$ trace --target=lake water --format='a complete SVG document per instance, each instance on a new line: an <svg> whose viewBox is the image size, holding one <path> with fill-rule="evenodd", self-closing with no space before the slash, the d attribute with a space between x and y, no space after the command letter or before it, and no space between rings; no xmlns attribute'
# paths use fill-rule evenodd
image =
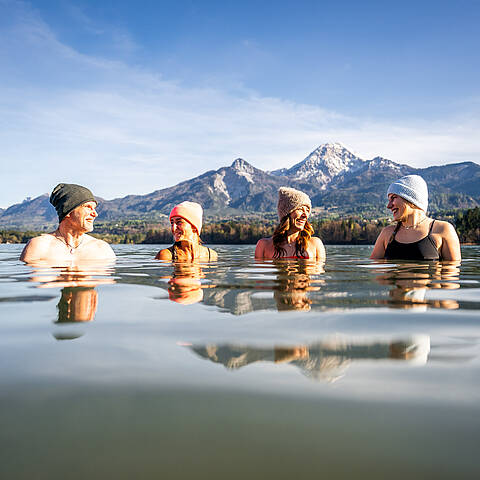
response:
<svg viewBox="0 0 480 480"><path fill-rule="evenodd" d="M368 259L372 247L328 246L325 266L298 262L254 262L252 246L216 246L219 262L197 266L164 264L152 259L160 247L148 245L115 245L118 260L113 268L65 269L32 268L17 261L22 245L0 245L0 452L0 477L5 479L164 478L333 478L480 478L480 247L464 247L461 267L424 263L379 263Z"/></svg>

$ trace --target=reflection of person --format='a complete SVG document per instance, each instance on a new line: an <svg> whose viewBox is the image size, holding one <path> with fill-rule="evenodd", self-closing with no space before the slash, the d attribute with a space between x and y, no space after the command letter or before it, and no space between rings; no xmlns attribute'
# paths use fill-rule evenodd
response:
<svg viewBox="0 0 480 480"><path fill-rule="evenodd" d="M202 271L198 265L182 263L176 263L173 274L168 283L169 285L168 289L169 299L177 303L188 305L202 301L203 297L203 291L200 278L203 276Z"/></svg>
<svg viewBox="0 0 480 480"><path fill-rule="evenodd" d="M198 203L185 201L175 206L172 210L169 217L172 234L174 238L174 244L169 248L160 250L155 258L160 260L173 261L193 261L198 260L202 261L217 260L217 252L200 244L200 234L202 226L203 209Z"/></svg>
<svg viewBox="0 0 480 480"><path fill-rule="evenodd" d="M59 326L74 323L80 323L93 321L96 313L98 301L98 293L93 287L66 287L62 289L60 300L57 305L58 313L58 319L55 323ZM85 333L76 329L69 329L65 330L63 327L52 334L58 340L73 340L82 336Z"/></svg>
<svg viewBox="0 0 480 480"><path fill-rule="evenodd" d="M387 208L390 209L397 224L388 226L383 229L376 241L371 257L373 259L426 260L439 260L456 261L461 259L459 240L454 228L450 223L429 218L426 213L428 205L428 188L423 178L417 175L407 175L392 183L387 190L388 202Z"/></svg>
<svg viewBox="0 0 480 480"><path fill-rule="evenodd" d="M272 237L260 239L256 245L255 254L255 258L260 259L280 259L280 258L321 260L325 260L325 250L322 241L317 237L312 237L314 230L308 220L311 210L311 201L307 194L295 189L282 186L279 190L278 210L279 224L276 228Z"/></svg>
<svg viewBox="0 0 480 480"><path fill-rule="evenodd" d="M393 285L389 292L389 301L379 300L379 303L386 303L392 307L405 309L435 307L446 309L454 309L459 308L458 301L451 299L445 299L433 300L427 298L427 291L435 289L441 289L450 290L460 288L459 279L459 262L441 262L443 263L425 264L406 264L399 268L386 272L384 272L376 277L376 281L383 285Z"/></svg>
<svg viewBox="0 0 480 480"><path fill-rule="evenodd" d="M426 364L430 348L430 338L425 335L415 335L409 338L389 341L361 342L349 342L341 338L331 338L312 345L276 346L272 348L262 348L237 345L213 345L199 346L189 345L192 350L201 357L223 365L229 369L237 369L250 364L258 362L287 363L298 367L304 375L311 379L318 380L334 381L341 376L352 361L367 360L403 360L417 364Z"/></svg>
<svg viewBox="0 0 480 480"><path fill-rule="evenodd" d="M86 234L93 230L93 224L97 214L96 210L97 202L90 190L79 185L60 183L54 189L50 197L50 202L56 209L59 220L58 228L53 233L41 235L30 240L25 247L19 259L28 263L37 262L45 262L59 264L66 262L93 260L112 260L116 257L109 244Z"/></svg>
<svg viewBox="0 0 480 480"><path fill-rule="evenodd" d="M60 301L57 306L58 310L58 319L57 323L80 322L89 322L93 320L97 309L98 299L98 293L94 288L74 287L67 287L62 289Z"/></svg>
<svg viewBox="0 0 480 480"><path fill-rule="evenodd" d="M312 303L307 294L308 291L316 290L320 287L311 287L311 281L309 273L321 273L323 269L316 269L312 266L301 263L297 263L291 266L297 268L291 268L290 265L277 265L280 270L277 278L278 284L274 290L274 296L277 306L278 311L294 310L309 311Z"/></svg>

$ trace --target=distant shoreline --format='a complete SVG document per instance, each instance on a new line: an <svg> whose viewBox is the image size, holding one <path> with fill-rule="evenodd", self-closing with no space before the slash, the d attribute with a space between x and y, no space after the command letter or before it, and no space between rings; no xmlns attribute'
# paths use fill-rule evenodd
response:
<svg viewBox="0 0 480 480"><path fill-rule="evenodd" d="M325 218L310 218L309 220L314 230L314 235L319 237L325 245L373 245L384 227L392 224L391 220L384 218L373 220L360 217ZM276 222L276 218L267 218L251 220L237 219L208 222L203 225L201 237L203 243L213 245L255 245L259 239L272 236ZM118 222L100 222L96 225L92 235L111 244L171 244L172 240L170 228L166 223L153 223L126 221L124 223ZM433 217L441 220L446 220L455 225L461 244L466 246L480 244L480 208L473 209L460 212L453 218L449 216ZM18 228L0 228L0 243L24 243L36 236L54 231L49 224L49 229L41 231L36 229L22 230Z"/></svg>

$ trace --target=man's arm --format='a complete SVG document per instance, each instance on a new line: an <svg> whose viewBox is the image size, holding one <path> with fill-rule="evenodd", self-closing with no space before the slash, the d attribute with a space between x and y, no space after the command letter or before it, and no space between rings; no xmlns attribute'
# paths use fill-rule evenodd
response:
<svg viewBox="0 0 480 480"><path fill-rule="evenodd" d="M29 263L35 261L41 260L47 257L47 255L50 243L50 239L46 238L46 236L40 236L31 239L26 245L23 250L20 256L20 260Z"/></svg>

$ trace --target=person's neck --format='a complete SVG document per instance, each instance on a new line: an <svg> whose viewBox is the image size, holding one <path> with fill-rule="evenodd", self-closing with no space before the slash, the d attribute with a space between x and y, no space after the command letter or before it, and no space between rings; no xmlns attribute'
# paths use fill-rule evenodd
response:
<svg viewBox="0 0 480 480"><path fill-rule="evenodd" d="M300 231L295 229L296 230L291 230L291 229L286 232L286 242L287 244L291 244L296 242L300 233Z"/></svg>
<svg viewBox="0 0 480 480"><path fill-rule="evenodd" d="M427 217L425 212L421 210L415 210L409 214L405 219L401 221L402 225L407 228L413 228L421 223L423 223Z"/></svg>
<svg viewBox="0 0 480 480"><path fill-rule="evenodd" d="M193 252L193 257L197 257L199 253L199 243L197 239L194 239L190 240L181 240L177 242L175 242L176 246L181 250L188 256L192 254Z"/></svg>
<svg viewBox="0 0 480 480"><path fill-rule="evenodd" d="M58 227L54 234L63 238L66 244L74 248L78 247L81 242L82 242L83 236L85 232L75 229L71 226L62 222Z"/></svg>

